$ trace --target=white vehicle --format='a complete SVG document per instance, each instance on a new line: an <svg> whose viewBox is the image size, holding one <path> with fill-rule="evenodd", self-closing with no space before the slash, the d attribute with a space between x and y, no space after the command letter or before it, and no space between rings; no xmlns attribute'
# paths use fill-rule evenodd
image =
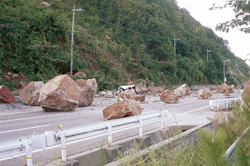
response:
<svg viewBox="0 0 250 166"><path fill-rule="evenodd" d="M134 85L129 85L127 86L120 86L118 89L118 93L120 93L122 91L126 91L128 89L134 92L135 94L136 92L136 86Z"/></svg>

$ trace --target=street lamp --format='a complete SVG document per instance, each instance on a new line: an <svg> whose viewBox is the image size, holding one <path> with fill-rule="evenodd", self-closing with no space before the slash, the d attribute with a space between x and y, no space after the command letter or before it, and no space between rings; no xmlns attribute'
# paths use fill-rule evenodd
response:
<svg viewBox="0 0 250 166"><path fill-rule="evenodd" d="M223 63L224 76L223 81L224 79L224 85L226 80L225 73L225 62L230 62L231 60L229 58L228 60L224 60Z"/></svg>

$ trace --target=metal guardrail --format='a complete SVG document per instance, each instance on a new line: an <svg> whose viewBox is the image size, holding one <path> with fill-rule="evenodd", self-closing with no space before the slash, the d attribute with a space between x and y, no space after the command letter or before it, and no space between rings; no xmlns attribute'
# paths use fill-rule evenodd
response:
<svg viewBox="0 0 250 166"><path fill-rule="evenodd" d="M242 133L240 137L238 138L237 139L227 150L224 155L226 158L229 158L234 151L236 147L237 144L243 135L245 135L250 128L250 126L248 126L246 130Z"/></svg>
<svg viewBox="0 0 250 166"><path fill-rule="evenodd" d="M78 127L69 129L62 129L61 125L58 126L60 130L56 131L46 131L45 134L41 134L35 135L34 133L31 137L19 139L11 141L1 142L0 145L0 159L2 158L9 157L20 154L25 152L27 160L27 166L33 166L32 157L32 151L41 149L45 150L46 148L54 145L57 143L61 142L61 147L62 161L66 161L66 141L69 141L87 137L91 135L105 134L106 132L108 135L108 145L112 147L112 131L136 125L139 123L139 136L143 138L143 123L146 123L157 120L161 120L161 128L165 127L164 117L167 116L168 111L163 111L162 108L160 112L148 114L112 120L103 122L98 124Z"/></svg>
<svg viewBox="0 0 250 166"><path fill-rule="evenodd" d="M236 98L229 98L227 99L221 99L213 100L209 100L210 109L213 110L214 110L214 105L216 104L217 111L220 107L220 103L225 103L225 107L229 107L230 101L235 102L240 99Z"/></svg>

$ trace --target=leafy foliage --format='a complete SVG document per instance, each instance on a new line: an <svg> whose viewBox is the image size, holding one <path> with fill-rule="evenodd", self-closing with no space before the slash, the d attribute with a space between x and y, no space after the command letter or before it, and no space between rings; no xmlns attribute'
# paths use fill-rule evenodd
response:
<svg viewBox="0 0 250 166"><path fill-rule="evenodd" d="M186 9L180 9L177 5L175 0L154 1L142 0L76 0L76 8L82 8L86 11L84 13L76 12L75 21L73 71L81 71L86 72L89 78L96 77L100 89L107 88L116 88L120 85L125 83L129 80L144 80L148 84L153 82L156 85L162 85L188 83L189 85L198 84L220 84L223 80L223 60L227 59L231 59L231 67L234 67L235 57L228 49L223 39L216 36L212 30L204 27L192 17ZM70 55L72 16L72 10L73 2L66 0L49 0L50 6L46 7L42 6L40 1L16 0L4 0L0 2L0 61L1 75L9 71L23 75L28 75L31 80L41 80L45 82L56 75L68 73L70 68ZM249 76L249 68L243 60L239 68L242 73L238 77L241 81L246 80ZM176 57L174 53L174 36L181 39L176 42ZM207 47L213 51L208 55L209 61L207 61L206 53ZM232 84L233 80L229 78L227 84ZM177 68L177 72L175 77L175 63Z"/></svg>

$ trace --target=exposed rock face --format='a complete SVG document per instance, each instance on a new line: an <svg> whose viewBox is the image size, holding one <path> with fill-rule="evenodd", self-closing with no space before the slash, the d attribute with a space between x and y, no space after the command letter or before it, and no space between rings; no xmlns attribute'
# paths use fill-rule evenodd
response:
<svg viewBox="0 0 250 166"><path fill-rule="evenodd" d="M128 99L129 100L125 100L119 101L111 105L110 105L103 109L103 118L104 120L108 120L120 118L126 116L131 116L140 115L142 113L142 109L139 103L140 102L138 102L134 100Z"/></svg>
<svg viewBox="0 0 250 166"><path fill-rule="evenodd" d="M121 91L118 96L118 100L117 98L118 101L122 99L124 100L125 99L133 99L137 96L136 95L133 91L129 90L125 90L127 91Z"/></svg>
<svg viewBox="0 0 250 166"><path fill-rule="evenodd" d="M4 86L0 86L0 103L17 103L17 102L14 96L8 88Z"/></svg>
<svg viewBox="0 0 250 166"><path fill-rule="evenodd" d="M80 108L82 106L87 106L93 103L94 97L94 90L87 84L85 84L85 80L81 79L77 80L76 81L77 85L80 87L81 91L79 98L79 104Z"/></svg>
<svg viewBox="0 0 250 166"><path fill-rule="evenodd" d="M40 105L39 102L38 103L40 89L44 86L44 84L41 80L40 82L30 82L27 86L26 85L22 91L21 91L19 96L23 104L29 105L32 106L38 106Z"/></svg>
<svg viewBox="0 0 250 166"><path fill-rule="evenodd" d="M197 90L198 99L208 99L213 95L211 94L210 93L210 89L203 87L198 91Z"/></svg>
<svg viewBox="0 0 250 166"><path fill-rule="evenodd" d="M221 84L217 91L217 93L233 93L233 89L228 85L223 83L224 84Z"/></svg>
<svg viewBox="0 0 250 166"><path fill-rule="evenodd" d="M176 89L175 88L174 93L179 97L185 97L187 94L188 96L188 94L190 90L189 86L186 84L184 84L182 85Z"/></svg>
<svg viewBox="0 0 250 166"><path fill-rule="evenodd" d="M76 107L77 107L79 103L78 101L81 91L80 87L75 83L75 81L65 74L66 75L60 75L55 77L46 83L40 90L39 102L42 107L45 111L74 111Z"/></svg>
<svg viewBox="0 0 250 166"><path fill-rule="evenodd" d="M177 95L169 90L166 90L162 92L160 96L160 100L166 103L172 103L170 104L177 103L179 102L179 99Z"/></svg>
<svg viewBox="0 0 250 166"><path fill-rule="evenodd" d="M152 87L148 87L147 91L148 89L148 92L153 93L162 93L165 89L161 87L157 87L153 86Z"/></svg>

